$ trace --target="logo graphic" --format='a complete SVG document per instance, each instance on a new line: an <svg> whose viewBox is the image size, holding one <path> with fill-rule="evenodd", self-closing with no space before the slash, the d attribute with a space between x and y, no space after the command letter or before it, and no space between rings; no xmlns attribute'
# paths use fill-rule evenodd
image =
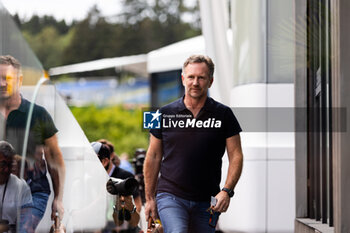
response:
<svg viewBox="0 0 350 233"><path fill-rule="evenodd" d="M158 109L157 111L145 111L143 114L143 128L146 129L160 129L161 125L161 112L160 114Z"/></svg>

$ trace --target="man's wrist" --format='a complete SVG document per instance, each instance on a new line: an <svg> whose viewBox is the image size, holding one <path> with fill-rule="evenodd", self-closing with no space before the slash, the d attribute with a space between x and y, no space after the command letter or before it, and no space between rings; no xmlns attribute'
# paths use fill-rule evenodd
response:
<svg viewBox="0 0 350 233"><path fill-rule="evenodd" d="M58 196L54 196L54 200L59 201L63 202L61 201L63 201L63 197L60 195L56 195Z"/></svg>
<svg viewBox="0 0 350 233"><path fill-rule="evenodd" d="M146 201L154 201L155 199L155 195L146 195L145 197Z"/></svg>
<svg viewBox="0 0 350 233"><path fill-rule="evenodd" d="M234 191L231 189L225 188L225 187L220 190L223 191L227 193L230 198L234 196Z"/></svg>

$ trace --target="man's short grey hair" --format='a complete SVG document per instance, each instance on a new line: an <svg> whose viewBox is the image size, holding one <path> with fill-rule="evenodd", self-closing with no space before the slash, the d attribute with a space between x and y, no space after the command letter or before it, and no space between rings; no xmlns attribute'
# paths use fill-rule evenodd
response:
<svg viewBox="0 0 350 233"><path fill-rule="evenodd" d="M10 65L12 66L19 71L21 70L21 63L16 59L12 56L10 55L3 55L1 56L0 57L0 65Z"/></svg>
<svg viewBox="0 0 350 233"><path fill-rule="evenodd" d="M13 159L16 153L14 149L11 144L5 141L0 141L0 154L1 154L6 158L8 158Z"/></svg>
<svg viewBox="0 0 350 233"><path fill-rule="evenodd" d="M204 63L207 65L209 72L209 77L213 78L214 70L215 66L212 60L209 56L203 55L192 55L188 58L187 58L183 65L182 70L182 74L184 74L184 71L188 64L199 63Z"/></svg>

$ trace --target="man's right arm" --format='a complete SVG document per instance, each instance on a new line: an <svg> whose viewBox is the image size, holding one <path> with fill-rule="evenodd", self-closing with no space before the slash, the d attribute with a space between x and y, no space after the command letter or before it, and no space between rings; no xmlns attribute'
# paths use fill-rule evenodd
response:
<svg viewBox="0 0 350 233"><path fill-rule="evenodd" d="M56 134L51 137L46 139L45 142L46 147L45 148L45 158L47 162L49 172L51 177L54 193L54 198L52 204L51 221L55 218L56 211L58 211L60 219L62 219L64 214L63 199L63 195L65 176L65 166L64 161L61 150L58 145L58 139Z"/></svg>
<svg viewBox="0 0 350 233"><path fill-rule="evenodd" d="M145 195L146 201L145 207L145 211L146 221L151 215L153 219L158 219L158 216L156 207L155 196L156 186L162 158L162 140L157 138L150 133L150 144L146 156L144 166Z"/></svg>

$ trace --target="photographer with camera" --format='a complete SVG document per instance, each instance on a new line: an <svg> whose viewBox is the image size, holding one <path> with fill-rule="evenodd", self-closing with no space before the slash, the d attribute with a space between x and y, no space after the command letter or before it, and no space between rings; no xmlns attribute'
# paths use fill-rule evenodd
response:
<svg viewBox="0 0 350 233"><path fill-rule="evenodd" d="M109 176L112 177L122 179L126 179L130 177L134 178L133 174L119 167L120 163L120 159L119 158L116 154L114 150L114 145L109 141L105 139L100 139L96 142L99 142L107 146L110 152L110 155L109 160L107 158L103 163L107 165L104 165L104 166ZM137 212L141 212L142 203L143 203L140 196L140 194L137 190L132 193L134 200ZM138 182L139 180L135 177ZM109 162L107 163L108 160Z"/></svg>
<svg viewBox="0 0 350 233"><path fill-rule="evenodd" d="M99 159L111 178L109 180L106 185L107 191L113 195L117 195L116 200L116 204L114 207L114 211L113 215L114 223L119 227L118 229L122 228L120 232L125 232L123 233L132 232L138 232L138 228L137 226L140 218L139 215L141 208L141 198L138 191L138 183L132 174L120 168L114 164L111 159L111 151L114 151L114 147L110 148L109 144L113 146L111 143L104 139L104 143L98 142L92 142L91 144L93 148ZM132 196L135 199L133 204ZM126 221L129 224L125 224Z"/></svg>
<svg viewBox="0 0 350 233"><path fill-rule="evenodd" d="M32 225L31 218L32 198L30 189L26 182L22 179L20 179L15 175L11 174L11 169L13 161L15 154L14 148L8 142L4 141L0 141L0 199L0 232L16 232L17 216L17 211L20 210L20 226L18 232L22 233L29 232L34 232Z"/></svg>

